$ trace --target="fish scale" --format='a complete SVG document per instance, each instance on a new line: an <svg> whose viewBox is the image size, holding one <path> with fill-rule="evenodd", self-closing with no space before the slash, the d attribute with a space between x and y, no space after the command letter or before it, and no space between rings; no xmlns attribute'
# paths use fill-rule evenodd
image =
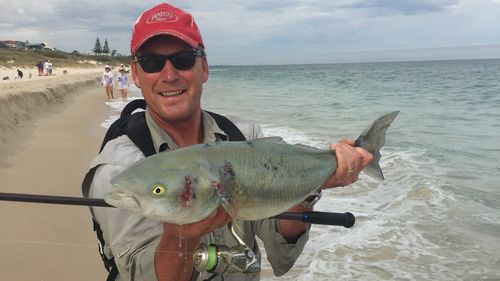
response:
<svg viewBox="0 0 500 281"><path fill-rule="evenodd" d="M235 177L234 181L225 183L225 189L229 194L230 204L234 211L234 216L241 219L248 220L260 219L270 212L274 213L287 210L292 202L296 204L300 202L319 187L332 173L336 165L334 154L328 151L298 146L291 146L285 143L279 138L265 138L250 142L217 143L211 146L205 146L200 149L199 155L203 155L206 148L211 150L207 155L210 159L219 158L223 155L224 163L229 163L234 171ZM219 170L222 163L215 162L212 171Z"/></svg>

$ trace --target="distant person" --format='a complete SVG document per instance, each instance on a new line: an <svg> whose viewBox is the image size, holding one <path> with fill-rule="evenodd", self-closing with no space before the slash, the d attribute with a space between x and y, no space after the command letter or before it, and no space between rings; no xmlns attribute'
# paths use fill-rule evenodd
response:
<svg viewBox="0 0 500 281"><path fill-rule="evenodd" d="M124 65L125 64L120 64L119 71L122 69L123 69L125 73L129 73L129 70L126 69Z"/></svg>
<svg viewBox="0 0 500 281"><path fill-rule="evenodd" d="M50 75L52 75L53 67L51 62L49 60L48 62L48 75L52 76Z"/></svg>
<svg viewBox="0 0 500 281"><path fill-rule="evenodd" d="M124 68L120 68L119 70L119 74L117 78L118 84L118 88L120 91L122 98L123 101L127 101L128 89L129 85L128 76L125 69Z"/></svg>
<svg viewBox="0 0 500 281"><path fill-rule="evenodd" d="M43 74L44 66L42 62L40 61L38 61L38 63L36 65L38 72L38 76L42 76Z"/></svg>
<svg viewBox="0 0 500 281"><path fill-rule="evenodd" d="M50 61L46 60L45 61L43 64L43 74L46 76L50 75L49 74L49 62Z"/></svg>
<svg viewBox="0 0 500 281"><path fill-rule="evenodd" d="M105 68L104 72L102 76L102 82L101 80L102 85L105 89L106 95L107 95L107 99L110 100L114 99L113 92L114 83L113 80L113 74L109 65L106 65Z"/></svg>
<svg viewBox="0 0 500 281"><path fill-rule="evenodd" d="M22 79L23 77L23 72L21 70L17 69L17 77L18 79Z"/></svg>

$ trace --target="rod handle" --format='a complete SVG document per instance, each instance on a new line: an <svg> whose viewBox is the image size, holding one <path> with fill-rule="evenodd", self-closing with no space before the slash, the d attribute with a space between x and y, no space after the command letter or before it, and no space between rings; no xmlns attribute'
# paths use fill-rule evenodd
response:
<svg viewBox="0 0 500 281"><path fill-rule="evenodd" d="M346 228L350 228L354 225L355 221L355 217L352 213L348 212L342 213L322 212L316 211L307 211L309 212L296 213L290 212L286 212L276 216L275 218L282 219L295 220L299 220L303 222L314 224L330 225L343 226Z"/></svg>

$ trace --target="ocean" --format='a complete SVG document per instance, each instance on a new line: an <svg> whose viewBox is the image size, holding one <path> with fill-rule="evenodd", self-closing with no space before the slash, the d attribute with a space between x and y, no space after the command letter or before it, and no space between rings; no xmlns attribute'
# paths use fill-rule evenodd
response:
<svg viewBox="0 0 500 281"><path fill-rule="evenodd" d="M210 68L209 82L205 83L202 103L206 109L233 117L250 119L262 125L266 136L282 136L287 142L304 144L326 149L329 143L336 142L343 138L356 138L375 118L398 109L400 113L388 131L381 161L386 181L376 181L363 174L357 183L349 186L327 190L315 210L335 212L351 212L357 217L354 228L314 225L311 230L311 237L303 253L292 270L283 277L267 277L263 280L500 280L500 160L500 60L462 60L457 61L399 62L307 65L261 66L215 66ZM118 110L124 106L123 102L107 103ZM115 115L101 124L108 127ZM270 265L265 261L262 270L269 271ZM132 96L138 96L137 89L132 89Z"/></svg>

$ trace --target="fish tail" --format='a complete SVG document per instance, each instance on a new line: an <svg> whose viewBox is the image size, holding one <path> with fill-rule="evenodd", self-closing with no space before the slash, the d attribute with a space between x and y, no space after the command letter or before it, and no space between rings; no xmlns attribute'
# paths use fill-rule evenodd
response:
<svg viewBox="0 0 500 281"><path fill-rule="evenodd" d="M369 164L363 171L368 175L373 178L381 180L385 179L384 178L383 173L380 167L379 162L381 157L380 150L385 143L385 139L386 131L390 125L396 117L400 111L395 111L384 115L375 120L358 138L355 142L355 146L363 148L370 152L373 156L373 160Z"/></svg>

